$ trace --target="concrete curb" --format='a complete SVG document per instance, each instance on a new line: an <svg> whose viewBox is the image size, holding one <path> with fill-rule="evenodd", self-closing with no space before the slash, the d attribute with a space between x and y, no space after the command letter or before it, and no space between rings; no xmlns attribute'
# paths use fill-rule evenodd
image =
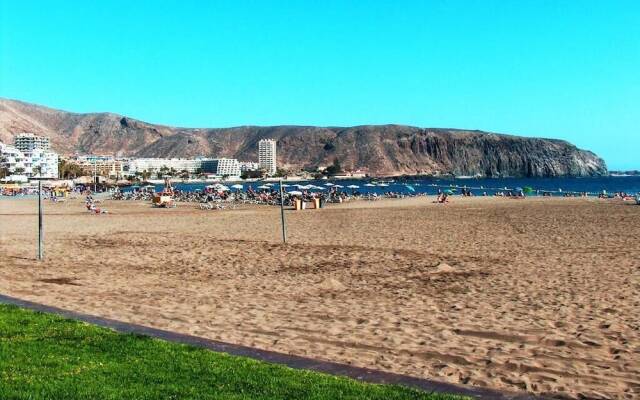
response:
<svg viewBox="0 0 640 400"><path fill-rule="evenodd" d="M262 361L284 365L296 369L305 369L335 375L347 377L370 383L385 384L396 384L420 389L429 392L436 392L463 395L478 399L505 400L537 400L543 398L524 393L512 393L452 384L353 366L264 350L212 340L204 338L143 326L57 308L0 294L0 303L14 305L36 311L55 314L67 318L78 320L114 330L123 333L134 333L153 337L173 342L191 345L208 349L213 351L226 353L231 355L247 357Z"/></svg>

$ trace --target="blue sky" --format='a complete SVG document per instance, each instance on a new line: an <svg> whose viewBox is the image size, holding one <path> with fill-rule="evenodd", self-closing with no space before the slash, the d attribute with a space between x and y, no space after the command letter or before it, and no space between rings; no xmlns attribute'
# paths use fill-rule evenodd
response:
<svg viewBox="0 0 640 400"><path fill-rule="evenodd" d="M104 1L28 1L0 0L0 97L13 98L77 112L111 111L155 123L194 127L291 124L348 125L397 123L426 127L450 127L565 139L604 157L611 169L640 167L640 1L346 1Z"/></svg>

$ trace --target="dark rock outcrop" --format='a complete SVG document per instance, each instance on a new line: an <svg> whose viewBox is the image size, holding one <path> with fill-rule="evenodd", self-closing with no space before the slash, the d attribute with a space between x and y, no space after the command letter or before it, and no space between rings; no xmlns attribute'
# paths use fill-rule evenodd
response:
<svg viewBox="0 0 640 400"><path fill-rule="evenodd" d="M233 157L242 160L257 160L257 142L264 137L278 139L278 162L285 167L293 169L327 166L337 159L345 170L359 170L375 175L420 174L447 174L490 177L509 176L521 177L592 176L608 174L605 163L593 153L579 149L565 141L551 139L529 138L466 130L421 128L396 125L341 127L282 126L266 127L247 126L221 129L189 129L156 125L109 113L75 114L17 101L0 99L0 141L11 142L13 135L23 132L32 132L49 136L55 149L63 154L84 153L114 154L144 157L185 157L204 156Z"/></svg>

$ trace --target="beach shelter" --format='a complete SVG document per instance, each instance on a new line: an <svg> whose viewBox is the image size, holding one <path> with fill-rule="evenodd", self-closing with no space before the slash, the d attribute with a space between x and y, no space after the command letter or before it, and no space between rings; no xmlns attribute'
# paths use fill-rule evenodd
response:
<svg viewBox="0 0 640 400"><path fill-rule="evenodd" d="M291 192L286 192L290 195L297 196L301 196L303 193L299 191L289 191Z"/></svg>
<svg viewBox="0 0 640 400"><path fill-rule="evenodd" d="M356 189L360 187L357 185L350 185L348 186L347 187L347 188L354 189Z"/></svg>
<svg viewBox="0 0 640 400"><path fill-rule="evenodd" d="M363 186L367 187L375 187L376 185L369 183L368 183Z"/></svg>
<svg viewBox="0 0 640 400"><path fill-rule="evenodd" d="M343 188L343 186L338 184L334 184L336 185L333 185L333 187L339 188Z"/></svg>
<svg viewBox="0 0 640 400"><path fill-rule="evenodd" d="M385 183L380 183L376 186L383 187L388 187L389 185Z"/></svg>
<svg viewBox="0 0 640 400"><path fill-rule="evenodd" d="M327 182L326 184L325 182L325 186L332 186L335 184L331 183Z"/></svg>
<svg viewBox="0 0 640 400"><path fill-rule="evenodd" d="M232 185L231 188L236 189L243 189L243 185L239 184L234 184L236 185Z"/></svg>
<svg viewBox="0 0 640 400"><path fill-rule="evenodd" d="M271 187L267 185L262 185L257 187L259 189L270 189Z"/></svg>

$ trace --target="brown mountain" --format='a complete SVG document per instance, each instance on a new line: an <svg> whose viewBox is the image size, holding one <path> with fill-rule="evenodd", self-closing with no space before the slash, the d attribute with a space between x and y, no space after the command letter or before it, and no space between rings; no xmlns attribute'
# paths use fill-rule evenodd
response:
<svg viewBox="0 0 640 400"><path fill-rule="evenodd" d="M343 127L283 126L264 127L250 126L215 129L179 128L152 124L110 113L77 114L13 100L0 99L0 142L11 143L14 135L23 132L31 132L50 137L55 150L62 154L87 153L145 157L182 157L205 156L231 157L246 161L257 160L257 142L264 137L278 140L278 163L286 168L294 169L327 166L337 159L345 170L360 170L375 175L420 174L447 173L458 175L506 176L590 176L607 174L604 161L591 152L582 150L567 142L553 139L528 138L467 130L424 128L394 125Z"/></svg>

